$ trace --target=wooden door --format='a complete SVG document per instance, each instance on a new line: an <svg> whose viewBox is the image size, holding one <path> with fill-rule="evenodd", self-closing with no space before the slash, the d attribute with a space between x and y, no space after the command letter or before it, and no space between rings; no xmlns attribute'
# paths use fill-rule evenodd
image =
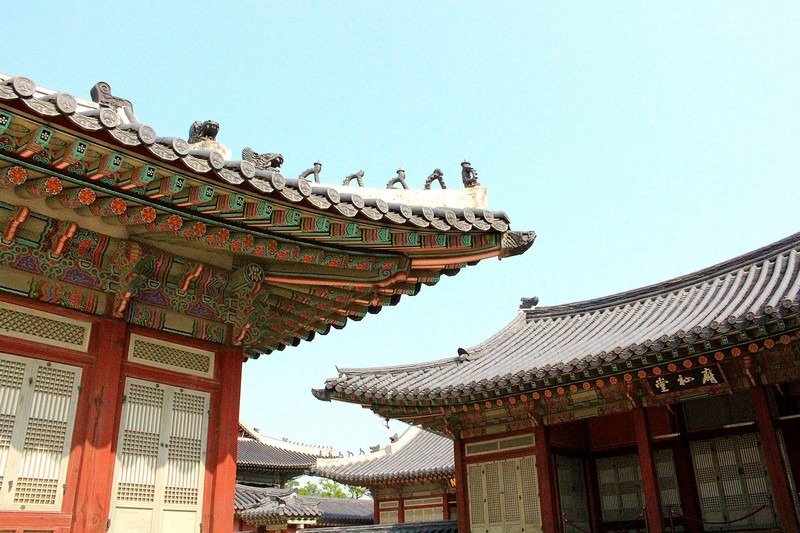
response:
<svg viewBox="0 0 800 533"><path fill-rule="evenodd" d="M110 530L121 533L126 531L192 533L201 531L202 504L208 425L209 394L130 378L126 382L121 421L113 488Z"/></svg>

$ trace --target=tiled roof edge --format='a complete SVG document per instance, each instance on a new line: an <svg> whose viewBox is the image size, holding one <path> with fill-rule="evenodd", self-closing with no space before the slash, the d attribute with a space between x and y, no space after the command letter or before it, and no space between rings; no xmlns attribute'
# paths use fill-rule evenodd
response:
<svg viewBox="0 0 800 533"><path fill-rule="evenodd" d="M800 248L800 231L790 236L758 249L695 272L643 287L615 294L593 299L552 306L538 307L529 311L524 311L529 320L548 317L567 316L625 304L656 296L700 284L723 275L755 264L790 250Z"/></svg>

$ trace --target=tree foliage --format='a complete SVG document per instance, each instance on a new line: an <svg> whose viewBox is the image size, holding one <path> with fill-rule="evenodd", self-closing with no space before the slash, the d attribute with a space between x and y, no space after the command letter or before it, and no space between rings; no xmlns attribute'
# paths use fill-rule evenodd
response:
<svg viewBox="0 0 800 533"><path fill-rule="evenodd" d="M299 495L320 497L339 498L350 498L357 499L368 494L368 489L361 487L342 484L332 480L324 479L320 479L317 481L307 480L302 486L298 480L292 480L286 483L286 488L296 488Z"/></svg>

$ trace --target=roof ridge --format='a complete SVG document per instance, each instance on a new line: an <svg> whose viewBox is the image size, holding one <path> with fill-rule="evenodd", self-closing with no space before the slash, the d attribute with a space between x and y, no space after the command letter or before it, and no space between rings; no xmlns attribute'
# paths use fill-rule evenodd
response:
<svg viewBox="0 0 800 533"><path fill-rule="evenodd" d="M387 374L407 370L418 370L422 368L433 367L439 366L446 363L451 363L459 360L459 356L455 356L431 361L427 361L418 363L411 363L393 366L386 366L378 367L383 371L379 373ZM357 368L338 368L339 374L356 374L366 372L371 373L375 373L375 367L365 367Z"/></svg>
<svg viewBox="0 0 800 533"><path fill-rule="evenodd" d="M792 250L800 251L800 231L780 240L755 250L694 272L642 287L602 297L551 306L539 307L525 312L527 320L533 319L566 316L598 310L643 300L655 296L673 292L699 284L776 257L782 253Z"/></svg>

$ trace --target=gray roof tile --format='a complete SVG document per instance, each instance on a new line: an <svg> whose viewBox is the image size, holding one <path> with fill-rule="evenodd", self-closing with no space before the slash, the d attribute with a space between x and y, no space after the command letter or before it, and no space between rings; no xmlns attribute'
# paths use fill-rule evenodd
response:
<svg viewBox="0 0 800 533"><path fill-rule="evenodd" d="M673 348L686 343L722 335L732 330L765 323L800 312L800 237L799 233L768 246L704 270L657 284L602 298L562 305L523 310L505 327L480 344L467 350L460 349L458 357L425 363L391 367L359 369L341 368L338 377L327 380L324 389L313 391L319 399L340 398L351 394L374 402L383 399L419 400L465 396L472 392L486 390L568 372L603 363Z"/></svg>
<svg viewBox="0 0 800 533"><path fill-rule="evenodd" d="M284 449L255 440L245 439L239 439L238 444L237 467L242 468L253 468L274 470L289 469L303 469L312 467L316 462L316 456Z"/></svg>
<svg viewBox="0 0 800 533"><path fill-rule="evenodd" d="M372 500L358 500L346 498L329 498L301 496L291 489L260 488L237 484L235 495L235 510L243 520L253 523L278 523L291 519L307 519L328 524L365 524L372 523L374 506Z"/></svg>
<svg viewBox="0 0 800 533"><path fill-rule="evenodd" d="M410 439L404 434L397 443L404 443L391 453L385 455L380 452L352 458L326 461L319 461L311 473L343 483L368 486L390 482L414 479L435 479L448 478L454 474L454 456L453 441L428 431L412 427L407 431L414 432Z"/></svg>

